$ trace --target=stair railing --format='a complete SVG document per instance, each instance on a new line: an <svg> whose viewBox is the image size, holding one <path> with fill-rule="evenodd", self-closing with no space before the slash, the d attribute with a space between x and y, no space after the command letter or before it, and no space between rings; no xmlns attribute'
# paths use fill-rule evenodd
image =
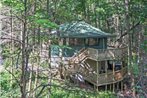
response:
<svg viewBox="0 0 147 98"><path fill-rule="evenodd" d="M83 60L88 56L88 50L84 48L82 48L79 52L72 57L71 57L69 61L73 63L78 63Z"/></svg>

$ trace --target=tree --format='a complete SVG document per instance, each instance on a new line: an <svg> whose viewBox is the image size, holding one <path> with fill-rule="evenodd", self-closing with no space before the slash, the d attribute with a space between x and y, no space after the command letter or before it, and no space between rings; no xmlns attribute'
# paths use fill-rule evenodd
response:
<svg viewBox="0 0 147 98"><path fill-rule="evenodd" d="M51 42L53 38L50 35L52 29L58 28L58 25L67 22L75 21L79 21L83 20L107 32L118 35L116 39L114 44L109 41L109 46L115 47L128 46L129 54L129 70L132 75L134 79L133 81L132 88L136 87L136 81L139 76L143 77L143 73L145 68L145 62L141 61L143 55L142 48L146 51L146 40L141 40L145 38L144 37L143 32L146 32L145 28L147 12L146 11L146 2L142 0L138 1L139 0L127 0L123 1L117 0L2 0L3 5L9 10L2 12L2 14L11 17L11 19L3 19L5 26L2 28L8 36L2 36L1 39L5 40L6 43L3 43L2 47L3 49L2 54L6 62L6 65L10 66L14 71L15 64L17 69L21 67L20 74L22 78L17 77L18 83L21 89L21 97L24 98L27 96L31 96L36 97L34 92L38 93L36 89L39 84L39 78L40 74L38 69L42 67L43 63L48 70L49 75L48 78L48 84L50 83L51 79L50 80L51 74L50 58L51 46ZM46 49L44 50L50 50L45 54L49 54L47 58L43 59L41 55L43 50L45 45ZM15 76L15 72L10 71L13 79ZM37 66L37 70L34 73L33 69ZM33 65L29 69L29 64ZM29 83L29 88L26 87ZM27 70L31 69L31 72ZM143 85L140 86L143 88ZM42 60L44 61L42 64ZM139 63L136 61L140 61Z"/></svg>

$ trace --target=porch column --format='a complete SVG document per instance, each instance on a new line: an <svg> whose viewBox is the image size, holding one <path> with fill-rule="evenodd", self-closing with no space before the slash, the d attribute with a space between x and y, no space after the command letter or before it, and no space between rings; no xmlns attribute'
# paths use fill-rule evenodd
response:
<svg viewBox="0 0 147 98"><path fill-rule="evenodd" d="M66 38L66 45L69 45L69 38Z"/></svg>
<svg viewBox="0 0 147 98"><path fill-rule="evenodd" d="M102 39L103 43L103 46L102 44L104 50L105 44L104 45L105 42L103 37L103 41Z"/></svg>

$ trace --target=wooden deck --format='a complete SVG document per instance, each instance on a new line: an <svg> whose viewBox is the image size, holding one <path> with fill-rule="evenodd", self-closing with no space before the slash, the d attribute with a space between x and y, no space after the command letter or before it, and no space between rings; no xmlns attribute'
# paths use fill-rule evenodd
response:
<svg viewBox="0 0 147 98"><path fill-rule="evenodd" d="M127 67L122 68L121 70L115 71L113 73L112 69L110 72L110 69L107 73L97 74L97 73L93 71L88 71L87 69L87 72L84 68L80 68L76 67L75 69L69 71L71 72L68 73L73 74L77 74L77 73L83 76L84 79L89 82L97 86L105 85L115 83L120 81L124 79L124 78L127 74Z"/></svg>
<svg viewBox="0 0 147 98"><path fill-rule="evenodd" d="M116 71L114 73L111 71L107 73L99 74L94 73L89 75L85 75L88 77L85 77L85 81L86 80L89 82L98 86L110 84L118 82L122 80L123 80L127 73L127 68L123 68L123 69Z"/></svg>
<svg viewBox="0 0 147 98"><path fill-rule="evenodd" d="M93 68L91 67L96 65L91 64L86 62L86 60L90 59L95 61L96 62L110 60L121 60L125 57L127 52L125 51L128 49L124 48L110 49L98 49L88 48L86 49L81 49L79 52L69 59L69 65L71 65L69 69L67 70L66 75L77 74L79 74L83 76L84 80L85 80L97 86L105 85L115 83L122 80L126 76L127 72L127 67L128 66L124 65L125 67L121 68L123 69L117 71L107 70L107 72L103 73L97 73L95 68Z"/></svg>

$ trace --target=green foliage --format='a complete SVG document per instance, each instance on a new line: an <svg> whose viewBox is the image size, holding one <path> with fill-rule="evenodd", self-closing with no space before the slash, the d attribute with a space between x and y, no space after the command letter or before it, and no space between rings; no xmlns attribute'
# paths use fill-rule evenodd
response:
<svg viewBox="0 0 147 98"><path fill-rule="evenodd" d="M22 2L19 0L2 0L2 2L3 4L11 7L16 11L20 12L24 10L23 2Z"/></svg>
<svg viewBox="0 0 147 98"><path fill-rule="evenodd" d="M101 91L97 92L93 91L89 91L88 89L88 91L75 87L71 87L73 88L69 87L69 88L63 86L59 87L55 86L52 86L51 91L50 98L116 98L116 97L112 92L106 91L108 92ZM39 98L43 98L47 97L47 94L44 94L45 90L40 96Z"/></svg>
<svg viewBox="0 0 147 98"><path fill-rule="evenodd" d="M58 25L52 22L47 19L38 19L34 21L36 22L36 23L41 26L45 28L52 28L53 29L58 27Z"/></svg>
<svg viewBox="0 0 147 98"><path fill-rule="evenodd" d="M145 52L147 52L147 40L146 40L141 44L141 48L144 49Z"/></svg>
<svg viewBox="0 0 147 98"><path fill-rule="evenodd" d="M11 64L11 59L10 58L6 58L3 62L4 67L6 68L10 66Z"/></svg>
<svg viewBox="0 0 147 98"><path fill-rule="evenodd" d="M114 22L113 20L109 21L109 19L111 20L112 19L114 15L118 15L121 21L119 21L120 26L118 26L122 34L125 30L126 29L124 25L126 10L124 6L124 1L118 0L110 1L112 0L60 0L58 3L58 0L51 0L51 1L47 7L46 5L46 1L42 0L28 0L27 3L27 14L26 18L27 24L27 28L29 32L28 35L29 43L32 43L35 38L35 42L47 42L49 39L52 40L52 44L56 45L58 49L60 48L64 49L65 48L71 49L70 47L66 46L59 46L57 43L58 40L54 37L52 37L45 32L47 32L48 32L48 28L49 30L58 28L58 25L52 21L58 22L58 24L64 23L68 21L78 20L79 16L82 20L84 20L91 24L95 24L97 23L100 28L108 30L110 32L115 32L115 27L113 23L112 26L109 22ZM103 98L115 98L111 92L90 93L81 89L73 88L74 91L66 90L60 88L54 87L52 87L51 93L51 98L96 98L94 97ZM141 21L141 23L147 24L146 19L147 13L147 9L145 0L130 0L129 10L130 24L131 25L136 22ZM17 83L11 84L14 86L9 85L11 75L10 74L6 72L7 73L1 73L2 79L0 80L2 88L2 91L0 92L1 98L9 98L11 94L13 98L18 98L20 93L18 92L19 88L18 89ZM24 0L1 0L2 4L3 4L12 8L13 15L19 17L19 19L22 19L21 22L24 20ZM16 62L16 55L17 57L19 51L18 50L12 51L9 46L7 47L3 47L2 55L4 58L4 66L7 67L11 66L13 60L13 63ZM138 66L136 62L137 60L135 56L134 55L132 63L133 73L134 75L138 75L139 71L139 70ZM38 60L38 55L34 54L32 54L30 59L28 60L34 62ZM147 53L147 41L144 41L141 45L141 46ZM42 98L46 97L48 94L48 89L47 89L41 94ZM45 61L41 63L42 68L43 67L47 67L49 65L47 61ZM47 81L43 79L39 79L44 83L47 83ZM36 31L37 35L33 35L34 31ZM50 11L46 11L48 6ZM33 77L33 83L35 78L36 77ZM145 35L147 35L146 30L145 31ZM21 62L20 58L18 62ZM44 32L47 34L43 34ZM32 34L29 33L31 32ZM37 93L40 91L36 92Z"/></svg>
<svg viewBox="0 0 147 98"><path fill-rule="evenodd" d="M20 97L20 94L17 82L13 80L13 82L14 81L12 85L10 82L11 81L12 81L11 79L10 81L11 74L6 71L0 73L1 77L0 82L1 90L0 94L0 98L11 98L9 97L13 98L11 97L16 98Z"/></svg>
<svg viewBox="0 0 147 98"><path fill-rule="evenodd" d="M94 97L101 98L117 98L111 93L113 92L97 92L99 93L94 92L90 92L82 90L80 90L80 89L76 91L77 90L72 89L75 91L70 91L62 89L60 89L56 88L58 89L53 89L53 92L55 93L52 93L51 98L96 98Z"/></svg>
<svg viewBox="0 0 147 98"><path fill-rule="evenodd" d="M2 6L1 0L0 3L0 10Z"/></svg>
<svg viewBox="0 0 147 98"><path fill-rule="evenodd" d="M139 74L139 68L137 62L137 55L135 53L133 56L132 62L133 74L136 76L140 75Z"/></svg>
<svg viewBox="0 0 147 98"><path fill-rule="evenodd" d="M10 74L6 73L7 72L2 72L1 75L2 79L1 77L0 82L2 87L0 88L3 90L7 90L5 91L9 90L9 89L10 83L9 85Z"/></svg>
<svg viewBox="0 0 147 98"><path fill-rule="evenodd" d="M96 98L94 97L101 98L116 98L113 94L112 92L99 92L97 93L92 91L88 91L78 88L72 87L74 88L68 88L68 90L65 86L65 88L61 86L62 87L56 86L52 86L51 91L51 93L50 98ZM15 81L14 80L11 88L10 81L11 74L7 72L2 72L1 74L1 78L2 77L0 81L1 85L1 90L0 95L1 95L0 97L3 98L9 98L10 96L14 98L16 98L20 97L20 94L17 82ZM39 97L40 98L46 98L48 95L48 87L46 87L46 88L43 92ZM43 80L42 78L40 82L45 83L48 81L45 79ZM36 93L39 93L40 89L39 90L38 89ZM18 74L17 72L16 74ZM58 84L60 84L59 82Z"/></svg>

